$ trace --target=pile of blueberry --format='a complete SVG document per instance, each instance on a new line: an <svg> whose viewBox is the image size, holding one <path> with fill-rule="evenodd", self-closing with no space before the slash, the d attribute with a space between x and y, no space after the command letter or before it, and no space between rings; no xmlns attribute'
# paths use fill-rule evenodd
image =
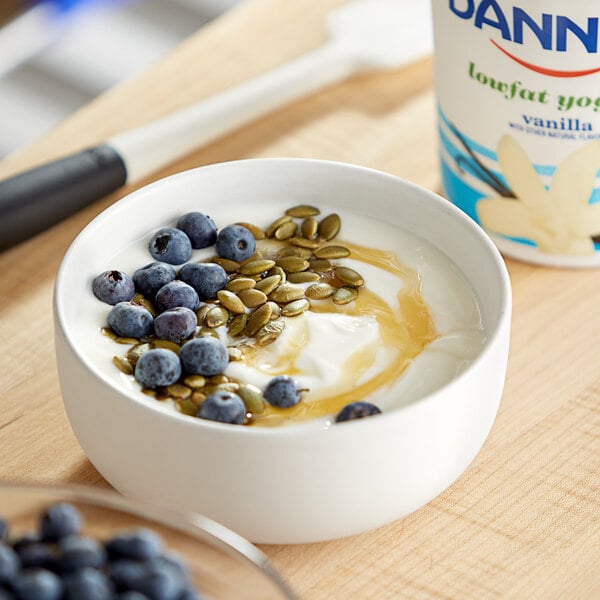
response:
<svg viewBox="0 0 600 600"><path fill-rule="evenodd" d="M176 555L164 551L161 537L149 528L121 532L104 542L82 535L82 516L72 504L59 503L50 506L42 513L37 531L12 539L7 521L0 518L0 600L200 600L201 596L191 582L187 567Z"/></svg>
<svg viewBox="0 0 600 600"><path fill-rule="evenodd" d="M222 373L229 362L228 348L218 339L213 337L192 337L197 327L197 311L203 301L214 299L227 282L227 274L221 266L215 263L186 262L191 258L192 249L201 249L214 244L218 255L229 260L244 261L255 253L255 240L251 232L243 226L231 225L218 231L212 218L198 212L191 212L180 217L176 228L161 228L151 237L148 248L155 261L139 269L130 277L127 273L116 270L104 271L93 280L92 289L96 297L112 306L107 319L109 327L119 336L126 338L143 339L150 336L182 345L178 354L166 348L155 348L142 353L135 366L134 377L144 389L164 388L176 383L188 375L200 375L208 377ZM221 391L210 394L197 411L197 417L233 424L244 424L247 418L246 406L240 396L232 392ZM264 399L275 407L290 407L300 402L300 394L295 381L290 376L277 376L268 385L264 392ZM158 314L154 317L145 306L132 301L137 292L151 301ZM178 271L172 266L183 264Z"/></svg>

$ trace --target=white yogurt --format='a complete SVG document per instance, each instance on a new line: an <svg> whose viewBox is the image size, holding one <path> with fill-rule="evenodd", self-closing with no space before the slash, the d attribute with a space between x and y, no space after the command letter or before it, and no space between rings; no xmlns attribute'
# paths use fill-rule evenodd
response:
<svg viewBox="0 0 600 600"><path fill-rule="evenodd" d="M373 219L337 211L343 220L339 239L374 248L392 251L403 264L419 273L422 283L422 296L432 315L438 337L421 352L398 380L389 382L365 399L376 403L384 410L408 404L445 385L468 366L480 352L486 338L476 297L459 270L446 256L431 244L413 234ZM311 389L303 401L308 402L338 385L344 373L344 365L358 352L366 347L372 349L372 362L360 377L361 382L380 374L394 357L381 343L380 325L373 315L347 315L342 306L338 312L308 312L301 316L286 319L286 327L277 341L257 353L255 361L231 362L226 370L227 374L263 388L271 377L274 366L282 355L293 356L295 375L302 387ZM89 273L90 293L80 303L81 343L90 358L109 379L149 402L157 402L143 395L133 377L124 375L114 367L112 359L115 354L123 355L127 348L101 335L98 330L104 326L110 307L98 301L91 293L91 281L97 273ZM366 287L379 296L396 311L400 311L397 296L404 283L402 279L372 265L351 259L341 259L335 263L351 266L363 275ZM103 269L118 269L132 274L138 268L152 261L146 246L152 232L146 237L108 258ZM264 227L282 212L281 207L249 207L246 214L240 214L240 208L225 210L216 221L218 228L240 220L250 220ZM199 260L214 254L214 247L195 252L191 260ZM331 416L320 420L325 426L331 422ZM321 206L322 214L328 214L327 207Z"/></svg>

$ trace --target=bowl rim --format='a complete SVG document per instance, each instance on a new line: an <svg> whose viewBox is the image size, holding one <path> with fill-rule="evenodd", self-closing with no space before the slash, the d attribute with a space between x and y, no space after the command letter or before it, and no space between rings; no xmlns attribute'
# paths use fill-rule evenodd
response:
<svg viewBox="0 0 600 600"><path fill-rule="evenodd" d="M292 435L313 434L317 432L355 432L377 426L384 421L397 419L425 404L433 402L469 377L501 341L506 331L510 331L512 302L510 278L503 258L487 233L465 213L448 200L431 190L395 175L376 169L351 163L311 158L250 158L209 164L175 173L157 180L132 191L102 211L80 231L67 250L58 269L54 285L53 300L55 319L69 347L80 363L105 385L122 397L134 403L143 410L149 410L163 418L176 420L181 426L212 430L224 435L269 437L275 439ZM63 280L67 278L67 269L70 258L77 250L78 245L107 219L112 217L150 191L154 192L170 185L173 181L196 177L196 173L235 168L239 165L256 164L279 166L283 163L302 166L312 164L319 165L324 168L338 168L361 172L373 177L388 179L423 196L456 219L475 234L496 270L499 279L501 293L497 323L492 330L487 330L488 336L483 348L472 362L457 376L432 392L407 404L368 418L348 421L332 427L326 427L314 420L290 424L280 427L244 427L196 418L181 414L156 402L152 403L125 388L120 388L80 351L68 327L59 298Z"/></svg>
<svg viewBox="0 0 600 600"><path fill-rule="evenodd" d="M164 506L156 506L140 500L127 498L113 490L73 483L50 484L3 480L0 484L0 496L4 491L42 496L55 495L57 500L79 502L123 512L155 522L163 526L176 530L235 556L257 568L276 585L288 600L296 600L297 597L288 584L273 566L266 555L252 543L237 533L205 515L195 512L176 511Z"/></svg>

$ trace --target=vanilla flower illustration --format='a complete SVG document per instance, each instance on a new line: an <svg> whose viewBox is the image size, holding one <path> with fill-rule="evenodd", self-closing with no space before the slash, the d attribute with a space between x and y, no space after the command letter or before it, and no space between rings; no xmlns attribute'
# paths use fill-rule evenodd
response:
<svg viewBox="0 0 600 600"><path fill-rule="evenodd" d="M498 148L498 159L503 173L516 198L488 197L477 202L476 210L482 226L489 231L507 236L527 238L535 242L539 250L546 253L565 254L589 254L595 252L592 237L600 235L600 203L589 203L600 167L600 141L591 142L570 155L557 167L548 190L544 185L524 150L512 136L506 135L500 141Z"/></svg>

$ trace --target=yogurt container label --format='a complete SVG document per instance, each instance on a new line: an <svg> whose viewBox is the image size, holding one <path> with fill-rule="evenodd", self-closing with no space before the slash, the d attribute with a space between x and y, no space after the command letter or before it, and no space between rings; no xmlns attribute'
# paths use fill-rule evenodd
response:
<svg viewBox="0 0 600 600"><path fill-rule="evenodd" d="M553 0L538 2L507 0L433 0L435 47L435 69L442 177L446 196L486 229L504 255L540 264L580 267L600 266L600 2Z"/></svg>

